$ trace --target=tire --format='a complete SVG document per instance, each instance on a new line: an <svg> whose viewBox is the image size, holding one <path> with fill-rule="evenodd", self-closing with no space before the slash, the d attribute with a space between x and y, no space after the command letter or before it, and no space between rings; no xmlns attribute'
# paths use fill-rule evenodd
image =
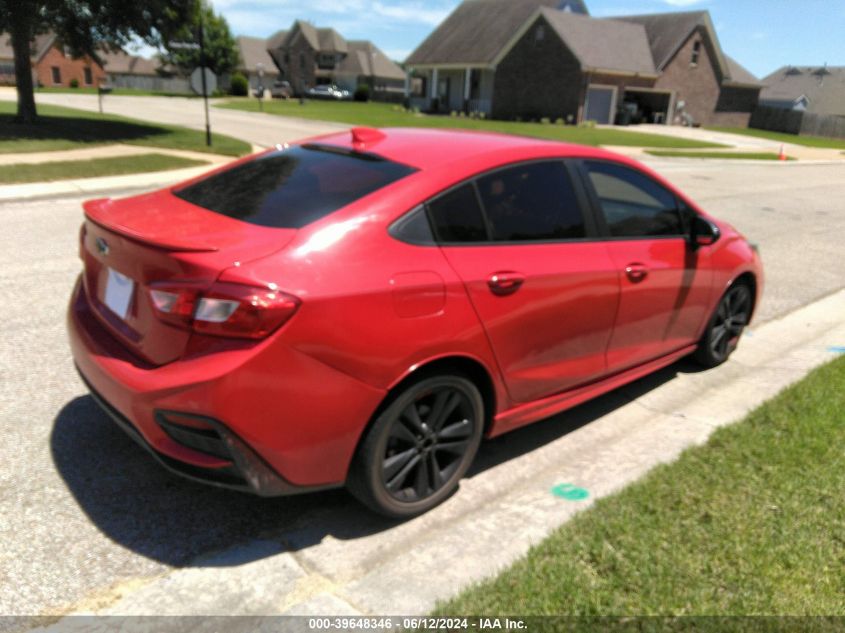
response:
<svg viewBox="0 0 845 633"><path fill-rule="evenodd" d="M693 356L697 362L707 368L713 368L726 362L737 346L740 338L750 319L752 307L752 292L749 284L741 282L733 285L725 292L707 326L698 348Z"/></svg>
<svg viewBox="0 0 845 633"><path fill-rule="evenodd" d="M373 511L394 519L405 519L424 513L444 501L453 493L475 457L482 437L485 416L483 398L474 383L461 375L442 375L421 379L408 385L395 395L367 431L353 460L347 483L350 492Z"/></svg>

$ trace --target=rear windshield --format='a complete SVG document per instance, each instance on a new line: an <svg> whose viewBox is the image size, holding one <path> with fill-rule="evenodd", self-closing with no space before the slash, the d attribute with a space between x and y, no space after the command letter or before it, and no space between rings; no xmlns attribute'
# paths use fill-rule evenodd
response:
<svg viewBox="0 0 845 633"><path fill-rule="evenodd" d="M388 161L372 154L358 153L326 146L307 145L293 147L272 153L209 177L175 192L176 196L191 203L227 216L258 225L279 228L301 228L353 202L414 172L414 168Z"/></svg>

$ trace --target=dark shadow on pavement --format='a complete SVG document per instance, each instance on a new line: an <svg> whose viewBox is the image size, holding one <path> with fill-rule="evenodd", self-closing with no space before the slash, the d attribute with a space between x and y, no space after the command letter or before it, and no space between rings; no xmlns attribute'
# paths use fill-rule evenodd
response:
<svg viewBox="0 0 845 633"><path fill-rule="evenodd" d="M355 539L392 528L397 524L367 510L343 490L339 490L288 497L266 499L191 482L168 472L118 428L90 396L79 397L66 404L54 421L50 442L54 464L81 508L109 539L138 554L172 566L218 566L237 565L277 554L280 548L261 545L239 548L236 555L208 556L251 541L271 541L293 551L317 544L327 536L342 540ZM682 361L625 387L624 397L618 390L550 418L484 443L467 477L477 477L488 469L502 464L558 439L602 417L627 402L675 378L677 374L697 371L693 363Z"/></svg>

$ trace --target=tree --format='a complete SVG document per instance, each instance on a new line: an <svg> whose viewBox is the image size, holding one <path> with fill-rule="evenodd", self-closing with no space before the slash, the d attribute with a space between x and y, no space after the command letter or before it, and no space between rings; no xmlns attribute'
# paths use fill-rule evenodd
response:
<svg viewBox="0 0 845 633"><path fill-rule="evenodd" d="M0 32L8 32L11 36L14 55L18 100L16 121L34 123L37 117L32 78L31 49L34 35L48 31L55 32L61 44L67 47L73 55L88 55L97 60L104 46L118 47L138 38L152 46L160 46L196 14L198 0L0 0Z"/></svg>
<svg viewBox="0 0 845 633"><path fill-rule="evenodd" d="M199 43L199 29L203 29L205 53L205 65L218 75L229 73L236 69L238 64L238 47L227 22L223 16L215 14L212 7L204 0L200 0L201 4L193 19L184 25L174 34L173 39L178 42ZM187 75L202 64L201 51L195 48L172 47L169 42L165 42L166 53L163 60L177 67Z"/></svg>

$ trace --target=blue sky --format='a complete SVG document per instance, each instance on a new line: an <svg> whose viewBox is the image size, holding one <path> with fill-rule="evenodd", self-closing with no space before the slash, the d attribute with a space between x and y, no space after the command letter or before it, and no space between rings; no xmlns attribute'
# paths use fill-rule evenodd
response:
<svg viewBox="0 0 845 633"><path fill-rule="evenodd" d="M757 76L763 77L782 65L845 65L845 2L841 0L585 0L593 16L604 16L682 10L706 9L711 12L723 49ZM307 20L318 26L332 26L349 39L370 39L392 57L401 61L459 4L459 0L253 0L213 0L214 8L226 17L234 33L240 35L267 36L280 29L286 28L297 18Z"/></svg>

